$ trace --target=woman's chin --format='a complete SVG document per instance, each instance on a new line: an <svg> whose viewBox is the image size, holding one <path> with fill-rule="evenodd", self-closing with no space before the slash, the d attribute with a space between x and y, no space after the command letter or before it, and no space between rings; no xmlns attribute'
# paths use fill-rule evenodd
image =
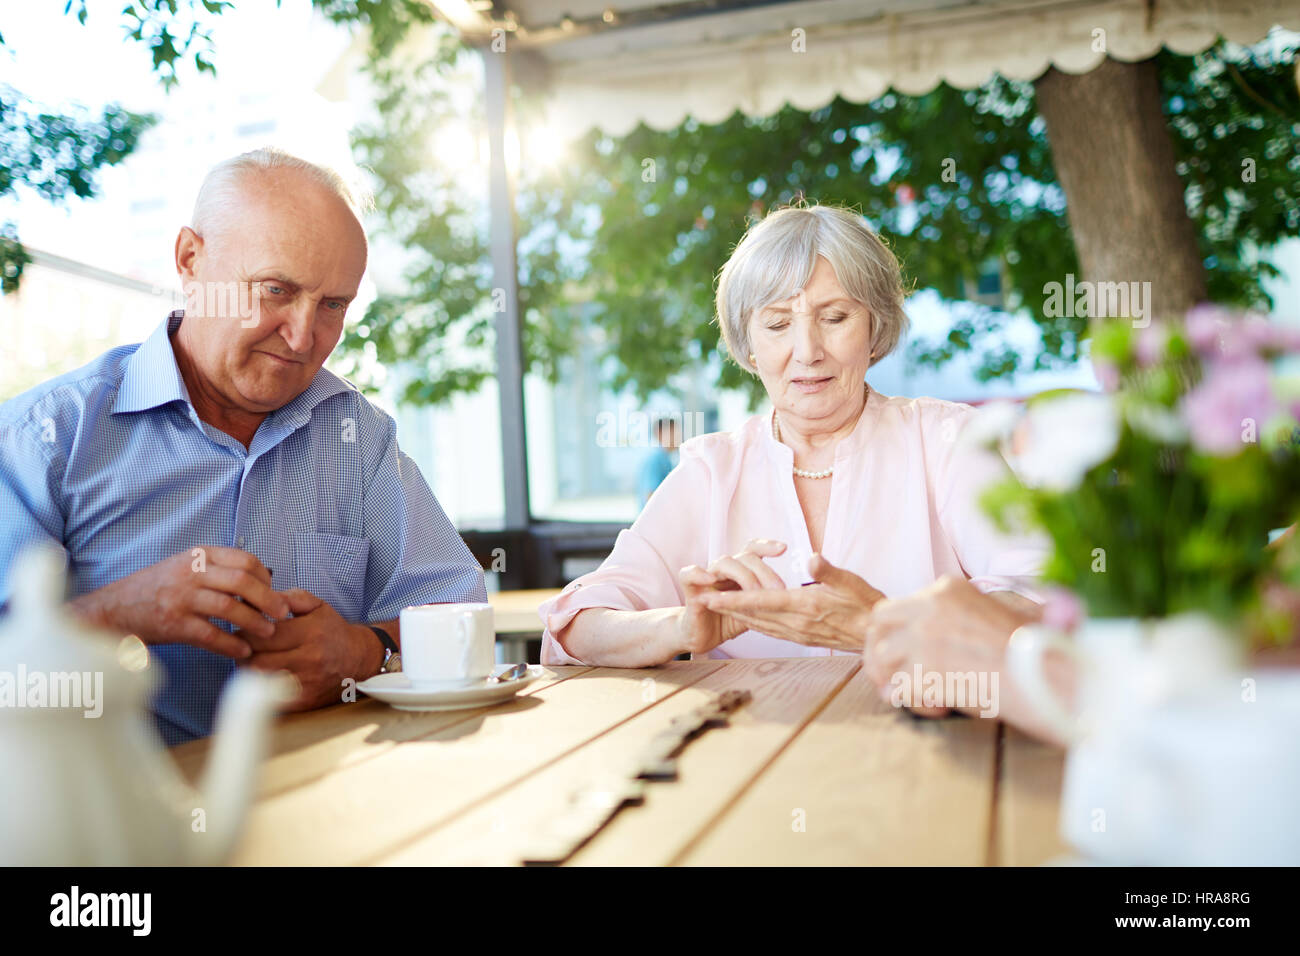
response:
<svg viewBox="0 0 1300 956"><path fill-rule="evenodd" d="M793 386L786 391L786 405L792 413L811 418L821 417L832 413L843 406L848 400L835 385L834 381L824 383L820 388L810 389L805 387Z"/></svg>

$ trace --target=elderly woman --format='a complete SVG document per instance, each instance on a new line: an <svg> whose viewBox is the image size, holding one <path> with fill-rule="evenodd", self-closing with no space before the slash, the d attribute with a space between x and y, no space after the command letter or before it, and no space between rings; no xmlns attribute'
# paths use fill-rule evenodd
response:
<svg viewBox="0 0 1300 956"><path fill-rule="evenodd" d="M1001 536L979 509L978 494L988 483L1009 473L1002 459L958 438L973 409L960 403L882 396L863 381L871 364L894 351L906 328L899 263L859 216L839 207L813 206L777 210L748 231L721 272L715 301L721 332L731 356L760 379L773 405L732 432L699 436L680 447L681 459L603 564L539 608L546 626L542 661L633 667L659 665L681 654L718 658L790 657L862 652L871 606L883 597L903 597L947 575L968 579L978 590L1027 593L1045 553L1040 541ZM768 592L782 605L760 619L744 610L714 610L710 603L727 591Z"/></svg>

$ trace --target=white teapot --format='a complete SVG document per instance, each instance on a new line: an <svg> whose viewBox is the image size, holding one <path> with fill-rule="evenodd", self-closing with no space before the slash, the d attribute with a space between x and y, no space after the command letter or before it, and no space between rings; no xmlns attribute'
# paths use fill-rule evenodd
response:
<svg viewBox="0 0 1300 956"><path fill-rule="evenodd" d="M1015 632L1006 654L1012 676L1041 717L1070 745L1063 782L1060 835L1088 860L1111 864L1152 865L1300 865L1300 821L1293 808L1300 780L1300 672L1248 667L1240 652L1241 643L1204 615L1188 613L1150 621L1130 619L1090 620L1071 638L1037 625ZM1067 708L1043 673L1043 656L1054 649L1074 660L1077 677L1075 707Z"/></svg>
<svg viewBox="0 0 1300 956"><path fill-rule="evenodd" d="M64 558L56 548L40 547L23 552L14 563L9 616L0 623L0 860L0 865L100 865L217 864L231 853L250 802L265 749L268 719L291 690L286 679L242 670L228 683L218 716L214 746L198 792L184 782L153 725L145 703L160 678L150 669L147 648L137 637L118 638L91 630L64 608Z"/></svg>

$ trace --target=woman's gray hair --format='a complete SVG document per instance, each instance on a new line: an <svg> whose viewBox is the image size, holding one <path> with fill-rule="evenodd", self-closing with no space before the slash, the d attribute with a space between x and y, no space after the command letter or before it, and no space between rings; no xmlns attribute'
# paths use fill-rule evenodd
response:
<svg viewBox="0 0 1300 956"><path fill-rule="evenodd" d="M231 204L244 176L250 173L263 173L278 170L292 170L303 174L339 197L356 215L358 220L374 206L371 194L358 182L351 182L340 172L330 167L312 162L275 147L264 147L223 160L208 171L199 190L192 216L191 226L200 236L220 218Z"/></svg>
<svg viewBox="0 0 1300 956"><path fill-rule="evenodd" d="M846 294L870 310L872 346L877 361L894 350L905 334L909 322L903 310L904 291L899 261L859 214L839 206L809 205L780 208L750 227L719 274L716 297L717 318L727 350L740 365L752 372L749 324L756 312L775 302L791 298L807 284L820 255L829 262Z"/></svg>

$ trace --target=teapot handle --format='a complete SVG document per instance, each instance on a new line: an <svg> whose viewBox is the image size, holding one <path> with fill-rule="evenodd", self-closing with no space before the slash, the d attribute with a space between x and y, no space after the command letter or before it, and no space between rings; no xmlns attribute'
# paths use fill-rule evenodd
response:
<svg viewBox="0 0 1300 956"><path fill-rule="evenodd" d="M1048 650L1058 650L1080 667L1082 659L1073 642L1057 631L1038 625L1027 625L1019 628L1012 634L1007 647L1006 658L1013 680L1023 691L1034 711L1067 745L1072 745L1082 738L1082 728L1079 718L1067 710L1059 695L1044 676L1043 659Z"/></svg>

